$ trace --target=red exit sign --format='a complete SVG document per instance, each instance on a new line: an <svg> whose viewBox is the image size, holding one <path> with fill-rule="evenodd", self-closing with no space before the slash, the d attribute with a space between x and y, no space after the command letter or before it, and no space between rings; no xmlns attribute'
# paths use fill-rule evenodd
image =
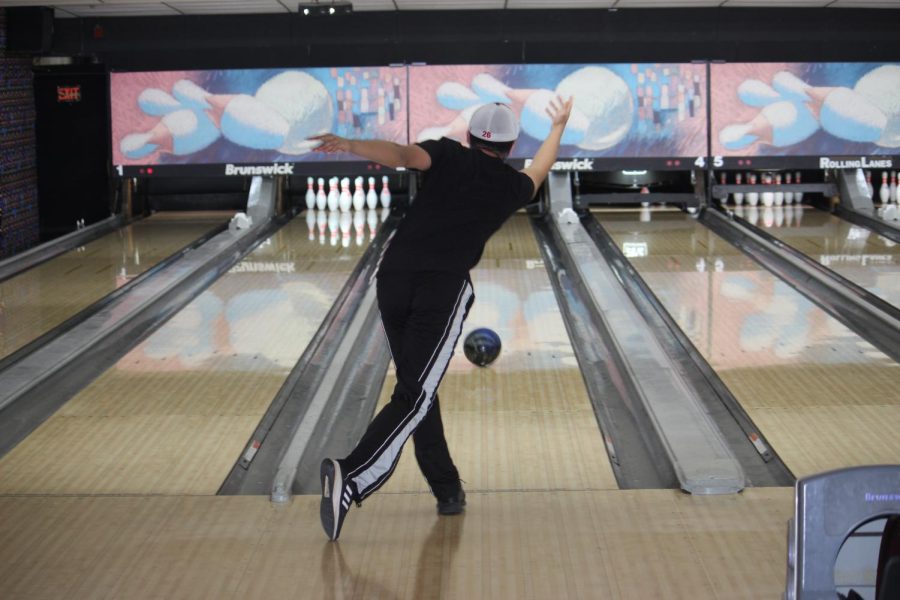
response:
<svg viewBox="0 0 900 600"><path fill-rule="evenodd" d="M64 103L81 102L81 85L74 85L72 86L57 86L57 102Z"/></svg>

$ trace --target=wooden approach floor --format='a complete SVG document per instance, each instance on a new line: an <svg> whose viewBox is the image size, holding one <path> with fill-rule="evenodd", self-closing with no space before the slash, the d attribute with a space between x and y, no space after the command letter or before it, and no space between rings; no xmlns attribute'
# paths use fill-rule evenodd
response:
<svg viewBox="0 0 900 600"><path fill-rule="evenodd" d="M669 490L637 491L622 490L471 493L467 513L457 517L437 517L428 493L379 493L349 512L340 541L328 542L319 525L317 496L297 496L289 506L275 507L265 497L165 496L119 497L0 497L0 579L5 599L197 599L202 598L425 599L743 599L780 598L785 586L786 521L792 513L792 488L755 488L736 496L696 497Z"/></svg>
<svg viewBox="0 0 900 600"><path fill-rule="evenodd" d="M450 443L470 493L465 515L439 518L408 450L392 480L360 508L352 507L338 543L328 542L319 524L318 496L298 496L287 506L276 506L263 496L219 497L213 495L253 426L277 386L268 379L285 374L300 343L272 346L275 332L329 294L279 274L280 286L297 287L299 301L286 294L274 325L242 320L245 310L271 301L259 296L240 300L244 291L261 288L252 273L291 262L298 273L341 271L334 262L302 264L281 258L287 240L275 241L266 256L250 257L219 292L173 320L174 330L161 329L83 392L0 463L0 597L14 599L226 599L230 598L391 599L695 599L778 598L784 589L786 524L794 506L792 488L749 489L735 496L695 497L671 490L617 490L602 439L526 219L513 219L490 245L474 278L478 298L465 330L484 324L497 330L506 344L500 362L478 371L458 354L440 391ZM81 445L58 442L52 428L86 435ZM220 364L227 367L211 384L194 371ZM242 333L263 343L235 350ZM197 333L212 330L212 340Z"/></svg>

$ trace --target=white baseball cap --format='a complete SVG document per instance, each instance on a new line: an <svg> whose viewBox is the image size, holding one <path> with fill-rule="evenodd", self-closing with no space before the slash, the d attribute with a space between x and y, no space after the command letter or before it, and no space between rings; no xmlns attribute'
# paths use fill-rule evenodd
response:
<svg viewBox="0 0 900 600"><path fill-rule="evenodd" d="M518 120L512 109L506 104L496 102L483 105L473 113L469 123L469 133L475 138L491 142L508 142L517 140L519 132Z"/></svg>

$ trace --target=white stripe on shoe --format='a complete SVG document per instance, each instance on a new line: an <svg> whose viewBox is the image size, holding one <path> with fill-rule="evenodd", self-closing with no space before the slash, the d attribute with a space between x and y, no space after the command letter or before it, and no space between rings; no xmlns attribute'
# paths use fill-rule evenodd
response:
<svg viewBox="0 0 900 600"><path fill-rule="evenodd" d="M438 345L439 350L428 371L422 386L422 390L410 413L379 448L370 460L363 463L364 469L358 469L347 476L354 481L360 499L365 498L373 487L384 480L384 476L392 470L402 448L406 441L430 409L434 394L452 356L455 345L460 335L468 303L473 294L471 285L466 281L458 298L444 335Z"/></svg>

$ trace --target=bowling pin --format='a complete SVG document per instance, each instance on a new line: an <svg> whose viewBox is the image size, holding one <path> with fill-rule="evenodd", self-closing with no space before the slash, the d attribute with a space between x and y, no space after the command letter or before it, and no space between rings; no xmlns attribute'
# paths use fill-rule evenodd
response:
<svg viewBox="0 0 900 600"><path fill-rule="evenodd" d="M888 181L888 172L883 170L882 175L882 181L881 185L879 189L879 197L882 205L890 204L891 194L890 187Z"/></svg>
<svg viewBox="0 0 900 600"><path fill-rule="evenodd" d="M306 207L308 211L314 208L316 201L316 195L314 189L314 181L313 177L307 177L307 185L308 185L306 193L305 198Z"/></svg>
<svg viewBox="0 0 900 600"><path fill-rule="evenodd" d="M785 204L789 205L793 202L794 198L794 192L790 191L786 191L784 195ZM792 174L789 172L785 174L785 183L789 185L792 183Z"/></svg>
<svg viewBox="0 0 900 600"><path fill-rule="evenodd" d="M803 196L803 192L796 192L794 196L795 202L799 205L802 201ZM795 184L801 184L801 172L795 172ZM797 220L799 226L799 217Z"/></svg>
<svg viewBox="0 0 900 600"><path fill-rule="evenodd" d="M734 192L733 197L734 203L736 207L742 205L744 198L744 192ZM735 177L735 181L736 185L742 185L742 173L736 173Z"/></svg>
<svg viewBox="0 0 900 600"><path fill-rule="evenodd" d="M780 101L765 106L752 121L725 126L719 133L719 141L727 150L741 150L757 142L763 142L779 147L789 146L805 140L819 129L819 123L809 108L800 102Z"/></svg>
<svg viewBox="0 0 900 600"><path fill-rule="evenodd" d="M366 207L369 209L373 209L377 208L378 203L378 199L377 194L375 190L375 177L368 177L368 183L369 187L366 196Z"/></svg>
<svg viewBox="0 0 900 600"><path fill-rule="evenodd" d="M162 116L183 108L182 104L174 97L162 90L155 88L147 88L140 93L137 100L139 108L146 114L152 116Z"/></svg>
<svg viewBox="0 0 900 600"><path fill-rule="evenodd" d="M330 236L330 246L337 246L340 232L340 213L336 210L331 210L328 214L328 228Z"/></svg>
<svg viewBox="0 0 900 600"><path fill-rule="evenodd" d="M343 248L349 248L351 236L350 235L352 224L352 214L348 211L343 211L340 215L340 220L339 225L341 233L341 244Z"/></svg>
<svg viewBox="0 0 900 600"><path fill-rule="evenodd" d="M333 177L328 180L329 191L327 197L327 207L329 211L338 211L339 206L338 177Z"/></svg>
<svg viewBox="0 0 900 600"><path fill-rule="evenodd" d="M874 197L874 187L872 181L872 174L870 170L865 172L866 183L868 191L868 197L873 200Z"/></svg>
<svg viewBox="0 0 900 600"><path fill-rule="evenodd" d="M770 86L759 80L755 79L744 80L738 87L737 94L740 100L746 105L761 108L783 99L779 93Z"/></svg>
<svg viewBox="0 0 900 600"><path fill-rule="evenodd" d="M773 76L773 87L783 96L792 100L819 106L818 115L822 129L833 135L849 141L867 143L873 143L879 140L887 127L888 119L884 112L864 95L845 87L813 87L786 71L780 71Z"/></svg>
<svg viewBox="0 0 900 600"><path fill-rule="evenodd" d="M341 212L348 212L352 206L352 195L350 189L350 179L346 177L341 180L341 191L339 197L339 208Z"/></svg>
<svg viewBox="0 0 900 600"><path fill-rule="evenodd" d="M755 225L759 222L759 209L755 203L750 206L748 210L747 219L750 224Z"/></svg>
<svg viewBox="0 0 900 600"><path fill-rule="evenodd" d="M318 209L316 216L316 223L318 228L319 234L318 242L323 246L325 242L325 232L328 219L326 211L323 209Z"/></svg>
<svg viewBox="0 0 900 600"><path fill-rule="evenodd" d="M353 215L353 224L356 236L355 238L357 246L361 246L364 241L366 218L364 210L357 209Z"/></svg>
<svg viewBox="0 0 900 600"><path fill-rule="evenodd" d="M360 176L354 179L355 190L353 196L353 206L354 210L359 211L365 207L365 200L366 202L365 193L363 187L364 178Z"/></svg>
<svg viewBox="0 0 900 600"><path fill-rule="evenodd" d="M306 213L306 221L308 228L308 238L311 242L315 240L316 214L315 210L310 208Z"/></svg>
<svg viewBox="0 0 900 600"><path fill-rule="evenodd" d="M891 177L890 190L891 200L896 203L898 202L898 193L897 172L891 172Z"/></svg>
<svg viewBox="0 0 900 600"><path fill-rule="evenodd" d="M444 82L438 88L436 95L439 104L451 110L463 110L477 104L482 105L483 101L477 94L467 87L457 82Z"/></svg>
<svg viewBox="0 0 900 600"><path fill-rule="evenodd" d="M120 143L120 151L129 159L138 159L158 151L180 156L194 153L207 147L220 137L220 133L210 118L204 112L187 109L179 109L164 115L160 121L149 131L129 134L123 137Z"/></svg>
<svg viewBox="0 0 900 600"><path fill-rule="evenodd" d="M377 230L378 222L378 216L376 210L373 208L369 208L366 213L366 223L369 230L370 240L374 239Z"/></svg>
<svg viewBox="0 0 900 600"><path fill-rule="evenodd" d="M763 191L762 194L762 201L764 206L769 207L773 206L774 200L774 193L771 191ZM771 174L765 173L763 175L762 183L768 186L772 184L772 178Z"/></svg>
<svg viewBox="0 0 900 600"><path fill-rule="evenodd" d="M319 177L317 181L318 186L318 190L316 194L316 208L320 211L325 210L327 206L327 199L324 188L324 178Z"/></svg>
<svg viewBox="0 0 900 600"><path fill-rule="evenodd" d="M748 202L752 206L757 206L759 199L759 191L753 191L747 193L746 197ZM757 175L754 173L750 173L748 176L748 184L753 185L757 185Z"/></svg>
<svg viewBox="0 0 900 600"><path fill-rule="evenodd" d="M727 185L727 173L723 172L720 175L720 185L724 186ZM722 201L722 205L726 205L728 201L728 194L726 194L726 196Z"/></svg>
<svg viewBox="0 0 900 600"><path fill-rule="evenodd" d="M380 203L383 208L389 208L391 203L391 195L388 184L388 176L386 175L382 177L382 189L380 195Z"/></svg>
<svg viewBox="0 0 900 600"><path fill-rule="evenodd" d="M780 189L782 182L782 177L780 173L775 175L775 185L779 186L774 193L774 204L777 206L781 206L784 202L784 191Z"/></svg>

